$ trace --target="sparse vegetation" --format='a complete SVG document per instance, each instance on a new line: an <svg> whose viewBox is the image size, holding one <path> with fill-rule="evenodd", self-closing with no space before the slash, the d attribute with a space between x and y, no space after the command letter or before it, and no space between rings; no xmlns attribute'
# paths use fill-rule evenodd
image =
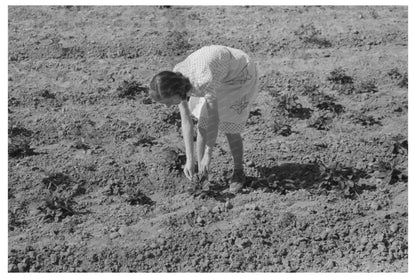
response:
<svg viewBox="0 0 416 278"><path fill-rule="evenodd" d="M8 13L8 194L8 272L254 272L408 272L408 90L408 57L407 6L306 6L220 6L111 6L8 6ZM148 94L148 84L155 73L171 69L193 51L211 44L222 44L245 51L257 64L260 90L243 131L245 183L241 192L232 195L228 190L234 165L225 136L221 130L213 148L209 176L194 175L192 182L182 174L186 160L178 106L167 108L151 100ZM195 135L198 122L193 116Z"/></svg>
<svg viewBox="0 0 416 278"><path fill-rule="evenodd" d="M179 31L175 30L173 31L168 31L167 35L164 37L164 41L160 50L161 55L167 56L168 55L174 55L178 56L183 54L189 49L193 46L188 42L188 38L189 36L187 31Z"/></svg>
<svg viewBox="0 0 416 278"><path fill-rule="evenodd" d="M136 81L127 81L125 79L117 89L117 96L121 98L134 99L144 93L148 93L148 88L144 86L140 83Z"/></svg>
<svg viewBox="0 0 416 278"><path fill-rule="evenodd" d="M358 93L373 93L378 92L378 90L376 84L374 80L367 80L361 82L356 86L355 91Z"/></svg>
<svg viewBox="0 0 416 278"><path fill-rule="evenodd" d="M12 124L14 123L9 121L8 136L8 152L9 158L17 158L27 156L34 155L35 153L34 149L30 146L32 131L29 130L19 125Z"/></svg>
<svg viewBox="0 0 416 278"><path fill-rule="evenodd" d="M322 33L320 30L316 29L315 25L312 23L308 23L310 24L301 24L297 30L294 33L302 42L308 45L319 46L317 47L324 48L331 47L331 43L329 41L322 37Z"/></svg>
<svg viewBox="0 0 416 278"><path fill-rule="evenodd" d="M75 211L74 206L77 203L71 198L63 198L56 196L51 196L46 198L41 205L37 208L41 217L40 220L44 222L61 222L64 218L75 215Z"/></svg>
<svg viewBox="0 0 416 278"><path fill-rule="evenodd" d="M353 78L346 73L346 69L345 69L341 67L337 67L329 73L329 75L327 78L328 81L335 84L342 85L353 84Z"/></svg>
<svg viewBox="0 0 416 278"><path fill-rule="evenodd" d="M290 118L295 118L306 119L310 118L312 111L311 109L303 107L301 103L298 102L298 98L295 94L291 93L289 94L284 94L276 98L276 102L275 109L279 116L280 115L284 115Z"/></svg>
<svg viewBox="0 0 416 278"><path fill-rule="evenodd" d="M381 125L380 121L374 118L374 116L370 115L366 115L362 113L361 113L354 117L354 122L363 126L372 126L378 124L376 125Z"/></svg>
<svg viewBox="0 0 416 278"><path fill-rule="evenodd" d="M326 110L332 112L336 114L340 114L344 112L345 110L345 108L341 105L331 101L326 101L319 103L315 106L319 109L322 110Z"/></svg>
<svg viewBox="0 0 416 278"><path fill-rule="evenodd" d="M332 123L333 119L328 113L320 113L316 115L315 115L308 120L308 127L312 127L318 130L322 130L326 131L330 130L330 129L329 125Z"/></svg>
<svg viewBox="0 0 416 278"><path fill-rule="evenodd" d="M332 88L342 94L346 94L347 95L351 94L355 92L355 88L353 78L347 74L345 69L341 67L338 67L331 71L328 76L327 79L329 81L333 84Z"/></svg>
<svg viewBox="0 0 416 278"><path fill-rule="evenodd" d="M406 72L399 80L397 84L400 88L408 88L408 75Z"/></svg>
<svg viewBox="0 0 416 278"><path fill-rule="evenodd" d="M395 84L401 88L407 88L408 86L408 74L407 72L403 73L396 67L388 71L387 74L391 79L397 82L397 83Z"/></svg>

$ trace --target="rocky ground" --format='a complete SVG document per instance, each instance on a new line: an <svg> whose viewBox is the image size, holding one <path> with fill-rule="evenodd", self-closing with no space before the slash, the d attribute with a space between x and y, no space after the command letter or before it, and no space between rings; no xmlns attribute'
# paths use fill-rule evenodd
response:
<svg viewBox="0 0 416 278"><path fill-rule="evenodd" d="M8 272L408 272L408 12L406 6L366 7L320 7L274 6L206 7L144 6L128 7L78 6L9 6L8 15ZM211 44L221 44L242 49L257 60L261 79L260 94L251 110L244 137L246 170L248 178L242 193L234 195L225 192L232 162L225 136L219 136L209 181L193 192L186 191L191 183L181 174L185 160L178 107L166 108L151 101L147 96L149 80L156 72L170 68L199 47Z"/></svg>

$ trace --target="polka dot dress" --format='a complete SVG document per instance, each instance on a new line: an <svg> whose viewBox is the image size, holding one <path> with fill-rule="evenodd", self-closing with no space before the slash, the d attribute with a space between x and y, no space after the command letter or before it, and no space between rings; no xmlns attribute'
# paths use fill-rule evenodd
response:
<svg viewBox="0 0 416 278"><path fill-rule="evenodd" d="M218 112L220 120L219 126L219 130L225 133L241 133L247 120L250 106L257 95L257 90L258 82L256 65L250 59L247 54L240 50L228 47L216 45L202 47L190 55L182 62L176 65L173 70L181 73L189 78L193 87L189 93L189 106L193 115L199 119L198 123L200 127L206 128L208 119L206 104L206 100L210 98L216 98L218 103Z"/></svg>

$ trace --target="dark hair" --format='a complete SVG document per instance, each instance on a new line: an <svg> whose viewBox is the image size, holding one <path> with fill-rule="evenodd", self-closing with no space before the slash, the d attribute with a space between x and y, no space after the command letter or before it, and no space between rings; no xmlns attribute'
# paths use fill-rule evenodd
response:
<svg viewBox="0 0 416 278"><path fill-rule="evenodd" d="M192 87L191 83L190 83L189 79L179 72L166 71L162 71L153 77L150 83L150 95L153 100L158 101L165 98L169 98L178 94L182 99L186 99L186 94Z"/></svg>

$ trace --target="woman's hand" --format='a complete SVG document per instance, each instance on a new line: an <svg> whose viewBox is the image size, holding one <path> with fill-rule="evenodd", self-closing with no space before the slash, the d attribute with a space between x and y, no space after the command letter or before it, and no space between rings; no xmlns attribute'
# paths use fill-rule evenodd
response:
<svg viewBox="0 0 416 278"><path fill-rule="evenodd" d="M190 180L192 180L192 179L194 175L194 163L187 160L186 164L185 165L184 170L183 170L186 177Z"/></svg>
<svg viewBox="0 0 416 278"><path fill-rule="evenodd" d="M209 173L211 160L211 155L207 152L206 152L203 157L198 166L199 174L203 176L207 175Z"/></svg>

